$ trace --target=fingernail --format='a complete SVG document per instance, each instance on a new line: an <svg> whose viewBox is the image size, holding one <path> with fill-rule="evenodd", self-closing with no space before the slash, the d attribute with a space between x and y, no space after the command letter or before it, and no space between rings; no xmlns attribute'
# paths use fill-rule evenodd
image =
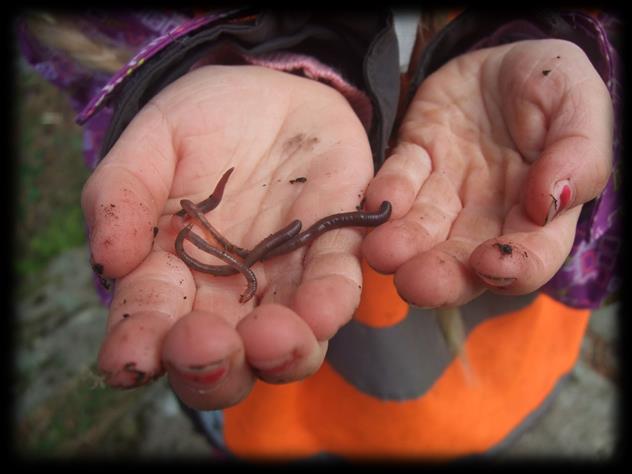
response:
<svg viewBox="0 0 632 474"><path fill-rule="evenodd" d="M161 375L161 371L153 372L149 372L139 369L135 362L128 362L123 365L122 369L115 371L100 371L106 382L110 386L114 388L125 389L132 389L149 383L157 379Z"/></svg>
<svg viewBox="0 0 632 474"><path fill-rule="evenodd" d="M297 357L293 353L292 355L272 360L267 360L264 362L251 363L254 369L259 372L269 374L277 374L286 370L290 367Z"/></svg>
<svg viewBox="0 0 632 474"><path fill-rule="evenodd" d="M228 372L228 362L226 358L206 364L196 365L192 365L184 367L176 364L168 363L175 371L177 375L188 385L197 390L203 389L207 389L217 384Z"/></svg>
<svg viewBox="0 0 632 474"><path fill-rule="evenodd" d="M549 222L568 206L571 200L571 189L569 180L560 180L554 186L553 191L550 195L551 199L551 203L545 220L545 225Z"/></svg>
<svg viewBox="0 0 632 474"><path fill-rule="evenodd" d="M477 271L477 275L486 283L491 286L495 287L500 288L508 286L513 283L517 279L514 277L499 277L481 273Z"/></svg>

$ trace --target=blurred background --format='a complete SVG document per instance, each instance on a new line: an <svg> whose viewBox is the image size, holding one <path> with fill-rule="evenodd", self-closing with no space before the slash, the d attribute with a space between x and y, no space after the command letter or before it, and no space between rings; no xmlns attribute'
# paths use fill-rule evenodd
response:
<svg viewBox="0 0 632 474"><path fill-rule="evenodd" d="M164 379L138 390L120 391L104 387L96 371L96 358L105 326L107 310L99 302L94 289L84 226L79 201L82 186L89 173L83 163L81 131L65 98L24 62L15 48L13 71L17 95L14 100L17 125L16 201L13 266L15 278L13 335L15 383L11 388L14 401L13 438L14 452L23 459L95 457L102 458L211 457L211 450L181 412ZM619 381L616 354L618 304L594 313L584 343L580 360L546 413L497 456L502 459L537 457L561 457L607 459L615 453L618 429L616 425ZM396 24L402 41L402 57L414 38L416 16L411 13L399 11Z"/></svg>
<svg viewBox="0 0 632 474"><path fill-rule="evenodd" d="M16 202L13 261L15 318L13 335L15 384L12 388L14 400L14 449L20 457L29 459L86 456L168 456L204 454L208 456L209 450L204 440L194 432L188 420L181 415L176 401L163 380L147 388L134 391L111 390L104 387L95 370L97 356L105 325L107 310L101 305L95 292L80 202L81 189L89 171L83 161L81 128L74 123L74 115L65 97L27 65L15 49L13 69L18 97L14 100L18 134L16 175L18 196Z"/></svg>

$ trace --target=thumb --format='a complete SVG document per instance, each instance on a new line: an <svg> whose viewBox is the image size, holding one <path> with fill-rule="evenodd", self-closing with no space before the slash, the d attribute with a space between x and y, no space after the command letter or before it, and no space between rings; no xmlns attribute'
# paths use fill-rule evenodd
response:
<svg viewBox="0 0 632 474"><path fill-rule="evenodd" d="M611 146L597 144L589 138L580 136L564 138L549 146L530 168L525 184L525 191L523 195L523 204L526 212L535 224L545 225L562 212L592 200L600 194L606 185L611 169Z"/></svg>
<svg viewBox="0 0 632 474"><path fill-rule="evenodd" d="M575 45L564 42L553 42L540 45L544 52L536 48L535 52L542 56L523 87L523 100L518 100L512 105L519 106L512 128L522 153L532 164L528 173L522 198L525 211L535 224L544 225L563 211L583 204L597 197L605 187L611 170L613 138L613 107L607 87L582 50ZM546 48L550 44L559 55L553 57Z"/></svg>
<svg viewBox="0 0 632 474"><path fill-rule="evenodd" d="M81 199L82 207L89 231L89 242L95 271L105 278L119 278L134 269L150 252L157 228L158 218L162 214L171 186L176 160L171 141L171 134L160 110L155 107L149 107L140 112L121 136L115 145L95 170L84 186Z"/></svg>

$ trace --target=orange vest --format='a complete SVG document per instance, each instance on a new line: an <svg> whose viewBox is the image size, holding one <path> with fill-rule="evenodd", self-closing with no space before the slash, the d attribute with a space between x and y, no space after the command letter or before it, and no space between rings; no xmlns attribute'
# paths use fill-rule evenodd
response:
<svg viewBox="0 0 632 474"><path fill-rule="evenodd" d="M241 403L224 411L224 437L227 448L239 457L254 458L268 457L279 458L306 457L324 453L359 458L454 457L486 452L499 444L542 404L563 376L573 369L591 311L568 308L545 295L518 297L484 296L460 308L468 331L465 345L470 367L469 372L464 371L460 360L451 356L438 332L433 311L412 310L398 296L391 276L378 275L365 264L363 298L353 320L331 340L327 360L315 375L303 381L282 385L273 385L258 381L249 397Z"/></svg>

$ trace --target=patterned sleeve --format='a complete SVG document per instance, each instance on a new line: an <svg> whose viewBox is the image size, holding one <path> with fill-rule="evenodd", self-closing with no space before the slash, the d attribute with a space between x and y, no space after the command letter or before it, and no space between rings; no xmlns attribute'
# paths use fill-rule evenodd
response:
<svg viewBox="0 0 632 474"><path fill-rule="evenodd" d="M77 114L77 122L83 126L84 135L83 150L86 163L90 169L94 169L98 161L101 142L112 116L111 105L103 103L108 93L136 68L142 65L143 58L152 54L174 39L174 32L182 31L186 32L233 12L223 11L210 14L194 16L192 12L156 11L105 12L95 11L72 15L73 26L86 41L104 45L119 51L120 67L114 72L83 64L65 50L54 45L45 44L31 31L25 17L18 18L16 25L18 45L25 60L44 78L60 89L69 99L73 109ZM42 20L46 22L46 16L42 14Z"/></svg>

